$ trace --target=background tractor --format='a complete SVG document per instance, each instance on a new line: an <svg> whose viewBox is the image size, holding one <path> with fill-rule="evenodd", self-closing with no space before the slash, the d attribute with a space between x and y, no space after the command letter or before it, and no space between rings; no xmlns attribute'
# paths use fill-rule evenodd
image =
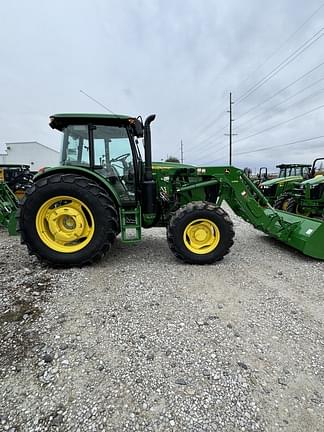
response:
<svg viewBox="0 0 324 432"><path fill-rule="evenodd" d="M5 170L2 165L0 168L0 226L3 226L8 229L10 235L14 235L16 232L16 211L18 207L18 199L14 193L9 187L5 180L6 178L5 174Z"/></svg>
<svg viewBox="0 0 324 432"><path fill-rule="evenodd" d="M33 175L30 171L28 165L19 165L8 164L4 165L0 165L0 225L8 229L10 235L14 235L16 232L16 223L15 218L18 205L18 200L22 200L26 191L32 184Z"/></svg>
<svg viewBox="0 0 324 432"><path fill-rule="evenodd" d="M308 178L310 172L311 166L310 164L281 164L276 166L279 170L278 177L273 179L262 182L259 185L260 190L267 199L275 208L284 210L286 209L288 197L285 194L294 188L296 184L300 183L306 178Z"/></svg>
<svg viewBox="0 0 324 432"><path fill-rule="evenodd" d="M233 243L234 234L232 221L221 205L225 199L235 213L258 229L315 258L324 259L322 244L324 226L322 222L274 210L251 180L240 170L231 166L219 167L198 167L176 163L152 163L150 124L156 116L151 114L144 122L139 118L119 115L95 114L57 114L50 117L50 127L63 132L61 166L43 169L35 176L33 185L28 189L17 213L18 225L22 241L27 247L30 254L34 254L42 261L54 266L81 266L98 260L110 249L116 236L120 233L122 242L129 243L141 240L141 228L166 227L169 247L176 257L185 262L196 264L208 264L222 259L229 251ZM144 159L141 155L139 141L143 137Z"/></svg>
<svg viewBox="0 0 324 432"><path fill-rule="evenodd" d="M21 165L8 164L4 165L0 165L0 181L5 182L8 186L13 192L20 201L24 197L26 189L31 186L33 179L33 175L30 171L30 167L27 165Z"/></svg>
<svg viewBox="0 0 324 432"><path fill-rule="evenodd" d="M323 164L324 158L318 158L313 161L311 172L309 176L310 178L296 185L294 189L288 194L287 206L286 210L291 213L295 213L309 217L324 218L324 173Z"/></svg>
<svg viewBox="0 0 324 432"><path fill-rule="evenodd" d="M268 174L268 172L267 167L260 167L258 172L253 180L253 181L255 185L259 185L259 184L268 180L269 179Z"/></svg>

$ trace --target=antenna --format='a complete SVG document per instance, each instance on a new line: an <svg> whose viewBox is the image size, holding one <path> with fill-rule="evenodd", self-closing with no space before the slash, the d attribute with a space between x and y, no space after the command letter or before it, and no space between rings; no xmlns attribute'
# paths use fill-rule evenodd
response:
<svg viewBox="0 0 324 432"><path fill-rule="evenodd" d="M80 92L86 96L90 99L95 102L102 107L106 109L106 110L112 114L116 114L112 111L106 106L88 94L82 90L80 88Z"/></svg>
<svg viewBox="0 0 324 432"><path fill-rule="evenodd" d="M180 153L181 157L180 155L181 163L183 164L184 157L183 156L183 142L181 138Z"/></svg>

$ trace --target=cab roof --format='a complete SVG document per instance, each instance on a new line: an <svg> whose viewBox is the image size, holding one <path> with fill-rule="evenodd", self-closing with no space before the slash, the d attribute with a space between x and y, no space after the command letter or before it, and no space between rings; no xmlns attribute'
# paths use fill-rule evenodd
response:
<svg viewBox="0 0 324 432"><path fill-rule="evenodd" d="M275 167L279 168L283 168L298 167L310 167L313 165L309 164L300 164L295 163L291 164L280 164Z"/></svg>
<svg viewBox="0 0 324 432"><path fill-rule="evenodd" d="M86 113L58 113L50 116L49 124L51 128L60 130L64 129L67 125L86 124L90 124L92 123L96 124L116 126L131 125L135 126L136 131L138 132L137 136L142 136L138 134L144 129L141 121L137 118L130 116L126 115L110 114Z"/></svg>

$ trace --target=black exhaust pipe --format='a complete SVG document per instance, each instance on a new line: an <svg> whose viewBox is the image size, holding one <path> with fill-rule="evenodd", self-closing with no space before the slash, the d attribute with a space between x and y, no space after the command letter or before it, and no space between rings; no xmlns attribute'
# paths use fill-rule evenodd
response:
<svg viewBox="0 0 324 432"><path fill-rule="evenodd" d="M150 126L151 122L153 122L156 116L154 113L146 118L144 125L144 135L145 157L145 180L151 180L153 179L152 174L152 156L151 135L151 131Z"/></svg>
<svg viewBox="0 0 324 432"><path fill-rule="evenodd" d="M145 159L145 163L144 180L142 186L142 212L148 214L152 214L156 212L156 184L153 179L152 170L152 156L151 135L151 131L150 126L151 122L155 119L156 115L152 114L153 115L148 116L144 124L144 139Z"/></svg>

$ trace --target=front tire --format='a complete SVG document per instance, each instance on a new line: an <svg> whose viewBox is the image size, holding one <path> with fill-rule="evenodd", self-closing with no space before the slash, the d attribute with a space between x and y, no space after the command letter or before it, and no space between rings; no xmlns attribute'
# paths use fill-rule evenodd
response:
<svg viewBox="0 0 324 432"><path fill-rule="evenodd" d="M26 195L20 206L18 214L18 229L21 235L22 243L26 244L30 254L35 255L42 261L56 267L84 266L98 260L109 250L115 238L118 229L117 212L113 202L104 189L88 178L79 175L59 173L38 180L27 190Z"/></svg>
<svg viewBox="0 0 324 432"><path fill-rule="evenodd" d="M284 211L288 211L288 206L290 199L289 195L284 194L277 198L273 205L274 208L280 210Z"/></svg>
<svg viewBox="0 0 324 432"><path fill-rule="evenodd" d="M287 212L296 214L297 213L296 209L297 211L297 203L296 201L293 197L289 199L288 202L287 208Z"/></svg>
<svg viewBox="0 0 324 432"><path fill-rule="evenodd" d="M192 202L182 207L175 212L171 218L167 230L167 239L170 248L177 258L191 264L210 264L221 259L228 253L233 243L234 232L233 229L233 224L228 214L221 208L212 203L206 202Z"/></svg>

